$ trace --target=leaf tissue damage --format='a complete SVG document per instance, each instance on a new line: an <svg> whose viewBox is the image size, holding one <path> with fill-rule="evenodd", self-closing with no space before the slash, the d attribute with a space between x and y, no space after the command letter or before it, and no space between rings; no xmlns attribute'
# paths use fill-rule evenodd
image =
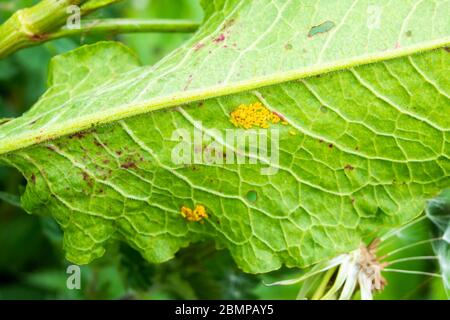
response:
<svg viewBox="0 0 450 320"><path fill-rule="evenodd" d="M303 267L357 248L366 235L403 224L420 214L427 199L449 185L450 165L450 56L444 47L448 47L450 34L448 1L389 2L382 6L382 32L368 27L367 9L371 1L338 1L319 7L315 1L254 0L203 1L206 18L201 28L189 42L152 67L140 66L134 53L120 44L105 42L80 48L52 59L48 90L26 114L0 125L0 161L21 171L29 182L21 202L27 212L53 215L64 231L64 246L69 260L81 264L102 256L109 241L125 241L134 247L150 262L162 262L172 258L179 249L195 242L213 239L219 248L227 248L242 269L254 273L271 271L282 266ZM238 130L239 134L259 132L265 127L277 141L278 162L274 164L277 174L263 175L260 169L267 166L271 156L227 144L226 133ZM210 151L232 149L234 157L243 156L244 162L230 163ZM188 147L190 161L173 162L174 149ZM205 142L189 149L198 136ZM207 154L220 162L205 162Z"/></svg>
<svg viewBox="0 0 450 320"><path fill-rule="evenodd" d="M318 34L325 33L331 30L335 25L335 23L331 21L328 21L324 22L319 25L315 26L311 28L308 34L308 37L312 37Z"/></svg>

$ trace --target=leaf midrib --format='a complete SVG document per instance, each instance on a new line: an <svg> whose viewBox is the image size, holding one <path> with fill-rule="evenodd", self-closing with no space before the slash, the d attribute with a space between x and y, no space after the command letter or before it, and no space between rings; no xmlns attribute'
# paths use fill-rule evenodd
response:
<svg viewBox="0 0 450 320"><path fill-rule="evenodd" d="M154 99L143 103L122 105L114 109L96 113L85 117L79 117L71 123L56 124L47 130L9 137L3 140L0 146L0 155L5 154L61 137L102 125L146 113L166 108L187 104L197 101L239 93L263 87L306 78L331 72L343 70L359 66L402 57L435 49L446 47L450 45L450 37L443 38L397 49L393 49L334 62L311 66L289 71L232 83L227 85L223 84L202 89L192 90Z"/></svg>

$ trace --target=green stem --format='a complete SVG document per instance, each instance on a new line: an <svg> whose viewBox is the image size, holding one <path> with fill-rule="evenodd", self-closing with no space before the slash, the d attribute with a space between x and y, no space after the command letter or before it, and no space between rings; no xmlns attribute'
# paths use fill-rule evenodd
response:
<svg viewBox="0 0 450 320"><path fill-rule="evenodd" d="M335 267L328 270L323 277L321 282L316 290L313 295L311 299L312 300L318 300L323 296L326 289L331 278L335 272L337 268L338 267Z"/></svg>
<svg viewBox="0 0 450 320"><path fill-rule="evenodd" d="M90 34L103 33L111 33L115 34L120 33L132 33L155 32L169 32L188 33L196 31L200 24L194 21L161 19L153 20L127 19L104 19L100 20L85 20L79 29L69 29L64 27L59 30L40 37L36 37L31 40L29 38L22 42L17 42L15 47L4 46L2 49L2 44L0 41L0 59L22 48L35 46L45 42L65 37Z"/></svg>
<svg viewBox="0 0 450 320"><path fill-rule="evenodd" d="M80 6L80 15L86 15L93 11L121 0L43 0L34 6L16 11L4 24L0 25L0 59L9 55L20 49L38 44L46 40L52 32L59 29L65 24L70 12L68 8L73 5Z"/></svg>
<svg viewBox="0 0 450 320"><path fill-rule="evenodd" d="M199 23L193 21L183 20L174 20L164 19L152 20L130 19L104 19L100 20L87 20L83 22L80 29L70 29L64 28L54 33L50 34L47 40L51 40L59 38L81 34L89 34L109 32L110 33L128 33L151 32L173 32L188 33L196 31L199 27Z"/></svg>

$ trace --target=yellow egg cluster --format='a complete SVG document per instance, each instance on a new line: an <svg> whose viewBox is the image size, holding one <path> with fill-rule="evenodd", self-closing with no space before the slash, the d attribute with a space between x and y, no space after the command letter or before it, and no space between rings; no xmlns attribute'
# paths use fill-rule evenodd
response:
<svg viewBox="0 0 450 320"><path fill-rule="evenodd" d="M181 209L181 215L187 220L193 222L199 222L203 223L202 219L207 218L208 218L208 215L204 206L200 205L196 205L195 209L193 210L188 207L183 206Z"/></svg>
<svg viewBox="0 0 450 320"><path fill-rule="evenodd" d="M280 122L285 125L289 124L280 118L277 114L271 111L259 102L256 102L248 105L242 104L231 113L231 117L230 121L237 127L240 127L245 129L249 129L253 127L265 128L269 127L270 123L275 124Z"/></svg>

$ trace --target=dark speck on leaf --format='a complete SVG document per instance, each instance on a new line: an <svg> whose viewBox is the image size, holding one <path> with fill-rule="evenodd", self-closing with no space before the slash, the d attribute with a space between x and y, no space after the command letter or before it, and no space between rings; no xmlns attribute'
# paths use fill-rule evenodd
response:
<svg viewBox="0 0 450 320"><path fill-rule="evenodd" d="M329 144L328 146L329 148L333 148L333 144Z"/></svg>
<svg viewBox="0 0 450 320"><path fill-rule="evenodd" d="M410 30L406 32L406 36L409 37L413 36L412 35L412 31Z"/></svg>
<svg viewBox="0 0 450 320"><path fill-rule="evenodd" d="M444 50L449 53L450 53L450 47L445 47Z"/></svg>
<svg viewBox="0 0 450 320"><path fill-rule="evenodd" d="M99 141L95 140L94 139L94 144L98 147L102 147L101 143Z"/></svg>
<svg viewBox="0 0 450 320"><path fill-rule="evenodd" d="M315 26L312 27L309 32L308 35L310 38L318 34L325 33L331 30L335 25L335 23L331 21L326 21L319 25Z"/></svg>
<svg viewBox="0 0 450 320"><path fill-rule="evenodd" d="M82 173L83 177L83 180L90 186L92 186L93 183L91 178L89 176L87 172L83 171Z"/></svg>
<svg viewBox="0 0 450 320"><path fill-rule="evenodd" d="M321 105L320 110L322 113L326 113L328 110L326 106L322 106Z"/></svg>
<svg viewBox="0 0 450 320"><path fill-rule="evenodd" d="M120 156L121 154L122 156L122 151L118 150L120 151L116 151L116 154Z"/></svg>
<svg viewBox="0 0 450 320"><path fill-rule="evenodd" d="M288 43L283 47L287 50L292 50L293 48L292 44Z"/></svg>
<svg viewBox="0 0 450 320"><path fill-rule="evenodd" d="M31 181L34 185L36 181L36 177L35 174L32 174L31 177Z"/></svg>
<svg viewBox="0 0 450 320"><path fill-rule="evenodd" d="M69 136L70 139L80 139L87 135L88 132L84 131L80 131L80 132L75 133Z"/></svg>
<svg viewBox="0 0 450 320"><path fill-rule="evenodd" d="M121 167L125 169L134 168L136 168L136 164L133 162L128 162L121 165Z"/></svg>
<svg viewBox="0 0 450 320"><path fill-rule="evenodd" d="M352 165L348 164L343 168L346 170L350 170L350 171L354 170L354 167Z"/></svg>
<svg viewBox="0 0 450 320"><path fill-rule="evenodd" d="M48 39L48 35L46 34L35 34L30 36L29 35L29 39L32 41L40 42L42 41L46 41L44 40Z"/></svg>
<svg viewBox="0 0 450 320"><path fill-rule="evenodd" d="M221 34L213 40L213 42L218 43L223 42L225 40L225 36L223 33Z"/></svg>

